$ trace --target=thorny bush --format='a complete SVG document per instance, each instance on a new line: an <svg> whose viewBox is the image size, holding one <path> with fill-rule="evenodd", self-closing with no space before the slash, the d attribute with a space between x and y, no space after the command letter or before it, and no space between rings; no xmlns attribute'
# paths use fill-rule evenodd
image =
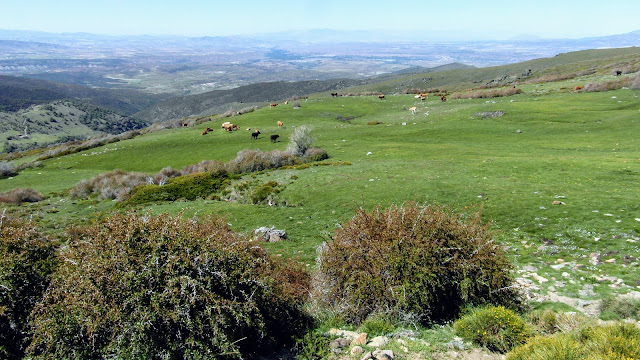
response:
<svg viewBox="0 0 640 360"><path fill-rule="evenodd" d="M48 285L50 276L56 265L56 252L57 244L44 236L35 228L33 223L5 217L3 213L0 219L0 358L21 358L30 338L30 331L28 323L28 317L32 309L41 299Z"/></svg>
<svg viewBox="0 0 640 360"><path fill-rule="evenodd" d="M265 250L230 230L222 220L214 218L184 220L166 214L158 216L129 214L113 216L75 233L76 238L71 239L44 299L33 312L34 337L28 353L36 358L64 358L187 359L250 358L266 354L283 346L292 346L294 336L301 335L309 324L309 317L301 310L308 293L309 277L298 264L268 255Z"/></svg>
<svg viewBox="0 0 640 360"><path fill-rule="evenodd" d="M518 293L512 286L511 265L507 259L501 246L493 241L487 225L482 223L477 213L464 217L444 208L436 206L421 206L411 203L404 206L394 206L383 211L379 206L369 213L360 207L353 218L336 231L336 235L319 250L319 270L314 279L314 298L350 323L359 324L371 314L385 314L402 322L426 324L450 320L456 316L463 307L490 303L512 307L519 307L520 299Z"/></svg>

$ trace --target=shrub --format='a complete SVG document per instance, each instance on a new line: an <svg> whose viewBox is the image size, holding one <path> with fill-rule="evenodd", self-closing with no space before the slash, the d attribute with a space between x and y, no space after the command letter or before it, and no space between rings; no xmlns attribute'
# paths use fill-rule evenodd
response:
<svg viewBox="0 0 640 360"><path fill-rule="evenodd" d="M99 200L110 199L115 199L119 201L124 200L135 187L149 183L149 176L141 173L128 172L117 169L110 172L101 174L91 179L81 181L71 189L70 194L71 198L84 198L97 193Z"/></svg>
<svg viewBox="0 0 640 360"><path fill-rule="evenodd" d="M632 83L630 87L633 90L640 90L640 72L635 78Z"/></svg>
<svg viewBox="0 0 640 360"><path fill-rule="evenodd" d="M373 337L374 336L384 335L392 333L396 328L393 321L382 315L377 314L372 316L371 316L364 320L359 329L360 332L365 332Z"/></svg>
<svg viewBox="0 0 640 360"><path fill-rule="evenodd" d="M608 81L596 83L587 83L582 91L589 92L598 92L614 90L620 89L624 87L629 87L631 84L631 79L628 77L623 77L623 78L615 80Z"/></svg>
<svg viewBox="0 0 640 360"><path fill-rule="evenodd" d="M305 154L305 158L310 162L315 161L320 161L325 160L329 157L327 153L324 149L314 147L309 149L308 149Z"/></svg>
<svg viewBox="0 0 640 360"><path fill-rule="evenodd" d="M280 192L278 188L278 183L275 181L269 181L259 186L252 192L251 196L251 200L253 204L258 204L264 202L271 195Z"/></svg>
<svg viewBox="0 0 640 360"><path fill-rule="evenodd" d="M205 198L211 194L220 190L227 184L228 175L223 172L216 173L210 172L208 173L199 173L181 176L173 179L166 185L148 185L140 186L132 190L126 202L127 204L132 205L160 201L175 201L180 199L191 200L195 200L198 198Z"/></svg>
<svg viewBox="0 0 640 360"><path fill-rule="evenodd" d="M471 341L492 351L504 353L516 346L525 343L531 332L524 319L511 310L501 307L489 306L487 307L474 309L470 313L465 315L454 323L454 328L457 335L467 340Z"/></svg>
<svg viewBox="0 0 640 360"><path fill-rule="evenodd" d="M12 163L4 161L0 161L0 178L14 176L18 173L15 172L15 167Z"/></svg>
<svg viewBox="0 0 640 360"><path fill-rule="evenodd" d="M33 223L5 217L3 212L0 222L0 358L21 358L31 336L28 321L28 317L33 308L41 299L49 283L49 278L56 265L56 243L48 239L36 230Z"/></svg>
<svg viewBox="0 0 640 360"><path fill-rule="evenodd" d="M301 159L287 152L279 150L275 150L267 152L263 152L259 150L250 150L246 149L238 152L237 156L228 163L227 167L231 173L239 174L242 173L247 173L271 169L279 168L283 166L290 166L298 164L302 162Z"/></svg>
<svg viewBox="0 0 640 360"><path fill-rule="evenodd" d="M215 160L204 160L199 163L194 165L189 165L185 166L181 171L180 169L180 174L183 175L198 173L207 172L219 172L226 171L226 165L224 162Z"/></svg>
<svg viewBox="0 0 640 360"><path fill-rule="evenodd" d="M599 306L600 313L600 318L604 320L610 320L629 319L640 320L640 299L625 298L605 297L602 300Z"/></svg>
<svg viewBox="0 0 640 360"><path fill-rule="evenodd" d="M290 142L287 147L286 152L292 155L297 156L304 156L308 149L310 149L313 144L315 140L311 135L312 128L308 126L304 125L297 128L290 136Z"/></svg>
<svg viewBox="0 0 640 360"><path fill-rule="evenodd" d="M319 360L328 358L330 354L330 347L331 337L323 332L316 330L309 332L297 340L294 348L296 355L296 359L301 360Z"/></svg>
<svg viewBox="0 0 640 360"><path fill-rule="evenodd" d="M618 323L610 326L589 326L567 333L560 333L547 337L538 336L531 339L525 344L514 349L506 355L506 360L545 360L566 359L571 360L594 359L640 359L640 330L634 324Z"/></svg>
<svg viewBox="0 0 640 360"><path fill-rule="evenodd" d="M378 206L371 213L359 208L352 219L337 230L335 236L320 249L318 272L314 280L315 298L350 323L359 323L372 314L381 313L397 319L414 319L423 324L451 320L463 306L490 303L512 306L519 305L519 296L512 286L511 265L506 258L500 245L494 243L487 225L481 223L479 214L472 214L466 218L437 206L420 206L412 203L401 207L395 206L382 211Z"/></svg>
<svg viewBox="0 0 640 360"><path fill-rule="evenodd" d="M524 92L519 88L510 87L505 89L498 89L483 91L477 91L465 93L456 93L451 95L449 99L469 99L486 98L490 98L510 96Z"/></svg>
<svg viewBox="0 0 640 360"><path fill-rule="evenodd" d="M68 240L70 244L43 300L33 312L34 338L28 351L31 356L46 358L207 359L222 358L255 358L259 354L267 357L275 349L293 345L293 337L302 334L309 324L309 318L301 309L307 295L308 277L298 264L268 255L265 250L230 230L223 220L211 218L185 221L169 215L153 216L148 214L142 217L129 213L108 218L80 231L77 238Z"/></svg>
<svg viewBox="0 0 640 360"><path fill-rule="evenodd" d="M43 195L36 191L30 188L16 188L14 189L0 193L0 202L4 202L18 205L27 202L38 202L44 199Z"/></svg>

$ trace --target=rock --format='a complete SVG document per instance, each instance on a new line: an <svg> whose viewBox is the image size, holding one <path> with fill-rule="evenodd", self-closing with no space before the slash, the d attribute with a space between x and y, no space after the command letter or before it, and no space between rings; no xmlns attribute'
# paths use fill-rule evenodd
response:
<svg viewBox="0 0 640 360"><path fill-rule="evenodd" d="M566 266L569 263L558 263L560 264L555 264L550 266L551 268L555 270L559 270Z"/></svg>
<svg viewBox="0 0 640 360"><path fill-rule="evenodd" d="M562 275L563 277L567 278L571 276L568 272L563 272Z"/></svg>
<svg viewBox="0 0 640 360"><path fill-rule="evenodd" d="M352 331L344 330L333 328L328 331L328 335L343 337L351 339L353 339L360 335L360 333Z"/></svg>
<svg viewBox="0 0 640 360"><path fill-rule="evenodd" d="M390 360L394 359L394 356L393 351L389 350L377 350L373 352L373 357L378 360Z"/></svg>
<svg viewBox="0 0 640 360"><path fill-rule="evenodd" d="M333 340L330 344L330 348L333 350L337 350L341 349L350 345L350 340L345 338L340 338Z"/></svg>
<svg viewBox="0 0 640 360"><path fill-rule="evenodd" d="M352 349L351 347L350 354L353 356L359 355L364 353L364 349L360 346L354 346Z"/></svg>
<svg viewBox="0 0 640 360"><path fill-rule="evenodd" d="M565 205L567 204L561 201L556 200L552 202L552 205Z"/></svg>
<svg viewBox="0 0 640 360"><path fill-rule="evenodd" d="M377 348L385 346L387 343L388 345L389 339L385 336L379 336L372 339L371 340L367 345L367 346Z"/></svg>
<svg viewBox="0 0 640 360"><path fill-rule="evenodd" d="M465 346L462 339L458 337L455 338L447 343L446 344L449 349L454 350L465 350Z"/></svg>
<svg viewBox="0 0 640 360"><path fill-rule="evenodd" d="M261 227L255 230L254 231L254 240L258 241L261 240L269 242L276 242L287 238L286 231L284 230L274 229L276 228L272 226L271 228L265 227Z"/></svg>
<svg viewBox="0 0 640 360"><path fill-rule="evenodd" d="M368 334L366 333L362 333L353 338L353 339L351 342L351 346L360 345L365 345L367 341L367 338Z"/></svg>
<svg viewBox="0 0 640 360"><path fill-rule="evenodd" d="M420 336L420 334L416 331L408 329L402 329L400 330L395 332L389 335L389 337L396 338L416 338Z"/></svg>
<svg viewBox="0 0 640 360"><path fill-rule="evenodd" d="M593 287L594 288L592 284L585 284L582 289L578 291L579 296L586 297L595 296L595 292L593 291Z"/></svg>
<svg viewBox="0 0 640 360"><path fill-rule="evenodd" d="M548 282L548 279L545 278L541 276L536 273L532 273L531 275L537 282L541 284L544 283Z"/></svg>
<svg viewBox="0 0 640 360"><path fill-rule="evenodd" d="M373 355L372 352L368 352L360 359L363 360L368 360L373 359Z"/></svg>
<svg viewBox="0 0 640 360"><path fill-rule="evenodd" d="M616 261L616 259L615 258L611 258L611 259L606 260L605 263L615 263Z"/></svg>

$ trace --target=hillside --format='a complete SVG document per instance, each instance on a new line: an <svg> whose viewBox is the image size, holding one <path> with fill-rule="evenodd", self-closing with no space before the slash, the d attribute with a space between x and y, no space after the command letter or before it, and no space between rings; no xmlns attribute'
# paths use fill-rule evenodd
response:
<svg viewBox="0 0 640 360"><path fill-rule="evenodd" d="M461 216L451 224L474 221L476 212L480 213L479 225L490 230L491 242L501 250L487 253L492 258L503 252L514 268L510 273L527 306L520 315L534 341L552 350L551 336L568 335L560 345L601 332L599 320L627 320L627 331L613 340L603 340L597 348L605 353L613 343L639 353L640 288L640 205L637 198L640 179L640 66L637 48L577 52L498 68L470 69L387 78L384 82L353 87L347 91L384 91L387 96L331 96L328 89L299 100L300 106L263 107L235 118L212 117L205 123L155 131L79 152L64 152L0 179L0 192L18 188L32 188L46 197L37 203L7 204L4 215L30 218L47 231L80 246L96 244L90 235L120 227L128 229L126 239L114 238L114 246L97 247L92 259L110 262L129 279L138 274L157 275L150 267L127 268L133 247L147 251L139 259L160 265L165 258L186 259L187 285L172 288L149 281L132 282L133 293L142 295L127 303L156 311L144 301L149 292L139 291L142 283L166 294L198 294L180 304L195 304L201 295L193 290L195 256L179 247L175 257L167 253L174 229L164 226L157 246L141 240L154 227L155 215L168 213L185 219L189 228L209 216L223 217L220 223L241 235L254 250L264 247L271 257L292 259L313 275L318 275L320 247L337 239L348 223L369 223L353 216L356 212L412 203L440 206ZM315 303L304 303L316 311L318 323L304 338L313 356L326 349L325 359L346 358L354 343L330 347L329 327L388 336L384 345L363 344L364 352L392 348L396 359L504 359L504 353L483 354L488 348L464 338L452 323L429 324L413 313L394 323L384 316L368 318L359 327ZM400 251L444 266L477 253L448 255L459 248L442 244L463 231L438 233L435 242L404 232L395 247ZM360 246L368 253L358 254L356 240L335 259L360 259L364 265L339 275L366 282L366 270L386 274L396 269L415 268L416 262L389 259L374 246ZM264 163L286 156L291 136L304 126L312 129L308 138L329 155L329 159L270 169ZM81 290L83 303L94 307L93 294L106 294L111 298L121 298L119 277L109 289L99 284L110 277L92 277ZM408 294L403 289L440 282L429 272L419 273L396 288L382 282L381 290L365 294L386 299L388 294ZM406 87L425 88L423 78L432 78L431 87L444 87L452 94L445 102L432 95L423 100L402 92ZM56 278L70 283L55 294L76 291L74 274L86 274L83 269L103 269L68 257L65 264L79 270ZM454 96L474 94L466 88L485 86L506 92L517 82L517 94L493 98L462 98ZM305 84L267 83L252 89L263 96L306 90ZM103 225L105 217L129 211L130 218L140 214L144 232L118 221ZM512 324L496 315L477 321L473 329L480 333ZM267 243L254 234L262 227L286 231L286 239ZM433 258L408 245L410 238L430 245L441 257ZM399 233L349 230L355 238L393 237ZM465 262L464 274L474 274L487 263ZM120 314L122 307L101 304L96 314L109 311ZM230 132L221 129L221 123L231 120L242 130ZM193 97L184 98L191 107L213 99ZM486 282L477 276L469 282L458 282L461 288ZM234 89L236 96L251 96L252 87ZM392 224L395 220L384 215L371 224ZM97 232L81 235L81 225L92 225ZM615 300L628 306L627 314L610 304ZM407 216L408 228L421 228L418 222ZM206 243L213 243L215 231L205 231ZM173 319L205 314L198 309ZM64 313L65 319L76 316L80 325L87 317ZM138 185L137 192L126 200L127 192ZM72 116L62 105L55 112ZM227 261L237 272L239 260ZM159 274L175 268L158 266ZM449 292L434 294L448 301ZM592 351L585 345L571 345L577 349ZM246 169L229 174L234 165ZM178 101L166 110L180 110ZM260 129L257 137L245 129Z"/></svg>
<svg viewBox="0 0 640 360"><path fill-rule="evenodd" d="M385 93L399 93L408 88L430 89L437 88L451 91L482 87L487 87L538 81L542 82L560 78L574 78L588 74L611 74L620 69L625 73L637 71L640 67L640 47L627 47L629 48L588 50L559 54L553 57L537 59L513 64L482 68L460 69L440 72L435 75L427 73L420 73L400 78L354 87L349 91L379 91Z"/></svg>
<svg viewBox="0 0 640 360"><path fill-rule="evenodd" d="M86 138L103 133L116 134L144 127L148 125L140 120L121 115L113 111L76 101L63 100L37 105L15 112L0 112L0 137L3 141L1 152L10 152L23 150L38 146Z"/></svg>
<svg viewBox="0 0 640 360"><path fill-rule="evenodd" d="M124 115L129 115L148 107L167 97L165 96L153 95L134 90L121 89L117 90L102 88L90 88L85 86L54 82L20 77L0 75L0 111L6 111L13 112L27 108L32 105L41 104L56 100L75 99L118 112Z"/></svg>
<svg viewBox="0 0 640 360"><path fill-rule="evenodd" d="M276 82L265 82L247 85L228 90L213 90L205 93L171 98L150 107L135 114L135 116L150 122L159 122L193 115L198 116L220 113L230 110L236 110L252 105L283 101L288 98L304 96L315 93L331 91L405 77L407 72L433 73L458 69L474 68L464 64L454 63L431 68L413 68L395 73L362 80L340 79L318 81Z"/></svg>

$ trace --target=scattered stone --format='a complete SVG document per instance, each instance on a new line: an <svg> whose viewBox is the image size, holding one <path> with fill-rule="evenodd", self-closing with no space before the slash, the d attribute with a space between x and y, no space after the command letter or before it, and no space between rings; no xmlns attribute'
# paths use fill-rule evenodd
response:
<svg viewBox="0 0 640 360"><path fill-rule="evenodd" d="M260 227L254 231L254 240L259 241L261 240L269 242L277 242L287 238L286 231L277 229L273 225L271 228L265 227Z"/></svg>
<svg viewBox="0 0 640 360"><path fill-rule="evenodd" d="M456 337L455 338L447 343L446 344L449 349L454 350L465 350L465 346L463 342L462 338Z"/></svg>
<svg viewBox="0 0 640 360"><path fill-rule="evenodd" d="M394 338L416 338L420 336L420 334L416 331L408 329L402 329L400 330L395 332L391 334L389 334L389 337Z"/></svg>
<svg viewBox="0 0 640 360"><path fill-rule="evenodd" d="M490 118L500 117L504 115L506 113L503 111L494 111L490 112L479 112L474 114L474 116L477 116L483 118L483 119Z"/></svg>
<svg viewBox="0 0 640 360"><path fill-rule="evenodd" d="M377 350L372 353L373 357L377 360L393 360L394 356L393 351L389 350Z"/></svg>
<svg viewBox="0 0 640 360"><path fill-rule="evenodd" d="M577 302L578 307L583 308L592 304L593 304L593 301L587 300L578 300L578 304Z"/></svg>
<svg viewBox="0 0 640 360"><path fill-rule="evenodd" d="M545 278L541 276L536 273L532 273L531 276L532 277L540 284L548 282L548 279Z"/></svg>
<svg viewBox="0 0 640 360"><path fill-rule="evenodd" d="M555 270L559 270L566 266L569 263L561 263L559 264L551 265L550 267Z"/></svg>
<svg viewBox="0 0 640 360"><path fill-rule="evenodd" d="M364 349L360 346L354 346L352 349L351 347L350 354L353 356L359 355L364 353Z"/></svg>
<svg viewBox="0 0 640 360"><path fill-rule="evenodd" d="M328 335L335 336L344 337L346 338L353 339L359 336L361 334L360 333L352 331L344 330L333 328L328 331Z"/></svg>
<svg viewBox="0 0 640 360"><path fill-rule="evenodd" d="M333 350L339 350L350 345L351 341L349 339L345 338L340 338L333 340L330 344L330 348Z"/></svg>
<svg viewBox="0 0 640 360"><path fill-rule="evenodd" d="M373 359L373 354L372 352L368 352L360 359L363 360L368 360Z"/></svg>
<svg viewBox="0 0 640 360"><path fill-rule="evenodd" d="M586 297L595 296L595 292L593 291L594 287L592 284L585 284L582 289L578 291L579 296Z"/></svg>
<svg viewBox="0 0 640 360"><path fill-rule="evenodd" d="M566 272L564 272L563 271L562 276L566 278L570 277L570 274Z"/></svg>
<svg viewBox="0 0 640 360"><path fill-rule="evenodd" d="M351 344L352 346L359 345L365 345L367 341L367 338L368 334L366 333L361 333L352 340Z"/></svg>
<svg viewBox="0 0 640 360"><path fill-rule="evenodd" d="M567 204L561 201L556 200L552 202L552 205L565 205Z"/></svg>
<svg viewBox="0 0 640 360"><path fill-rule="evenodd" d="M377 336L379 337L372 338L370 342L367 345L367 346L377 348L385 346L387 343L388 345L389 339L385 336Z"/></svg>
<svg viewBox="0 0 640 360"><path fill-rule="evenodd" d="M605 263L615 263L616 261L616 259L615 258L611 258L611 259L606 260Z"/></svg>
<svg viewBox="0 0 640 360"><path fill-rule="evenodd" d="M524 270L528 272L534 272L538 270L538 268L534 266L528 265L527 265L523 267L523 271Z"/></svg>
<svg viewBox="0 0 640 360"><path fill-rule="evenodd" d="M555 284L556 287L561 288L565 287L566 285L565 283L561 281L557 281Z"/></svg>

